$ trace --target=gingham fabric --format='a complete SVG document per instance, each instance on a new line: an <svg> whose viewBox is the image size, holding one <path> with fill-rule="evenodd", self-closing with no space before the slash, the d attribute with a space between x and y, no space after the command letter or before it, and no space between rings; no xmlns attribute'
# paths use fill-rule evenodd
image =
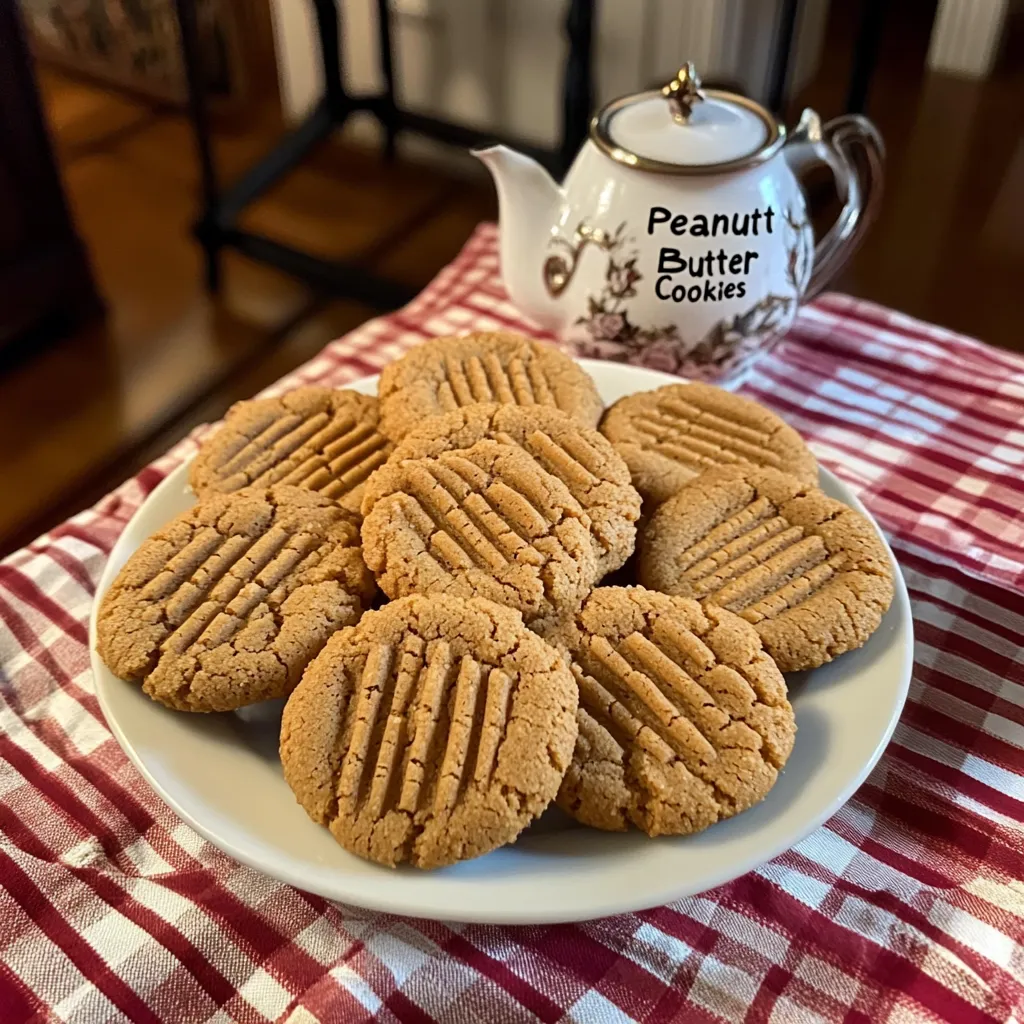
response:
<svg viewBox="0 0 1024 1024"><path fill-rule="evenodd" d="M186 441L102 501L0 564L0 1021L338 1021L551 1022L694 1021L1001 1022L1021 1020L1024 973L1024 523L1024 360L869 304L831 295L806 308L788 338L760 364L746 391L780 412L807 437L821 460L855 488L888 532L912 595L918 649L909 703L885 756L864 786L834 818L788 853L728 885L670 905L581 925L518 928L445 925L366 912L310 896L241 866L196 835L156 798L115 743L97 704L89 667L86 625L97 580L119 531L156 483L195 447ZM485 225L414 304L338 340L273 391L312 381L340 385L377 369L425 337L475 328L527 328L508 301L499 280L494 226Z"/></svg>

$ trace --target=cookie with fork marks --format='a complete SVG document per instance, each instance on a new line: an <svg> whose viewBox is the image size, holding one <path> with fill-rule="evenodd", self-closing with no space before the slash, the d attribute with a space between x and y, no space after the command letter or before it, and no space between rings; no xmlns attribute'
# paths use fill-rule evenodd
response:
<svg viewBox="0 0 1024 1024"><path fill-rule="evenodd" d="M283 486L208 497L160 528L132 554L104 596L97 619L97 650L114 675L139 684L150 697L174 709L189 711L230 711L265 699L285 697L297 683L304 668L336 629L355 622L376 591L363 559L355 520L333 501L307 490Z"/></svg>
<svg viewBox="0 0 1024 1024"><path fill-rule="evenodd" d="M748 623L721 609L635 587L596 588L578 614L544 635L568 656L580 691L577 745L556 802L583 824L619 832L635 826L652 836L691 834L751 807L769 793L791 752L797 727L783 677Z"/></svg>
<svg viewBox="0 0 1024 1024"><path fill-rule="evenodd" d="M417 346L382 370L378 391L382 406L381 430L396 442L422 423L425 418L477 403L494 403L527 406L557 407L585 426L596 427L604 407L594 383L579 364L550 344L505 331L434 339Z"/></svg>
<svg viewBox="0 0 1024 1024"><path fill-rule="evenodd" d="M229 411L224 423L204 442L190 469L190 482L197 495L232 492L251 486L266 488L278 484L303 487L333 499L353 513L358 514L365 482L372 472L385 462L394 445L378 430L378 399L349 390L304 386L276 398L256 399L236 403Z"/></svg>
<svg viewBox="0 0 1024 1024"><path fill-rule="evenodd" d="M412 596L367 613L356 626L339 631L307 669L283 712L280 749L285 778L310 818L327 827L340 844L357 855L390 866L406 862L421 868L434 868L475 857L516 839L523 828L546 808L555 795L571 759L576 733L577 688L561 655L525 628L517 612L482 599Z"/></svg>
<svg viewBox="0 0 1024 1024"><path fill-rule="evenodd" d="M382 590L392 599L419 593L482 597L517 609L529 623L573 612L600 577L589 515L567 487L520 446L485 438L465 448L390 461L372 479L363 508L362 538L364 555Z"/></svg>
<svg viewBox="0 0 1024 1024"><path fill-rule="evenodd" d="M644 528L638 560L640 582L652 589L713 602L737 614L756 628L764 645L784 672L815 668L849 650L862 646L879 625L894 596L893 572L883 542L871 522L859 512L790 476L771 469L727 467L705 472L660 506Z"/></svg>
<svg viewBox="0 0 1024 1024"><path fill-rule="evenodd" d="M606 413L600 427L630 468L635 488L653 506L665 500L704 470L720 465L746 465L770 467L788 472L809 484L817 484L817 465L814 457L798 433L768 409L751 400L704 383L692 382L665 386L653 391L636 393L619 400Z"/></svg>
<svg viewBox="0 0 1024 1024"><path fill-rule="evenodd" d="M430 419L402 440L393 453L392 463L468 448L486 438L523 448L543 468L560 479L590 517L595 552L601 574L620 568L635 548L636 522L640 513L640 497L631 484L629 470L609 442L595 429L584 427L556 408L487 404L475 404ZM368 509L376 499L378 487L387 481L387 472L370 478L363 503Z"/></svg>

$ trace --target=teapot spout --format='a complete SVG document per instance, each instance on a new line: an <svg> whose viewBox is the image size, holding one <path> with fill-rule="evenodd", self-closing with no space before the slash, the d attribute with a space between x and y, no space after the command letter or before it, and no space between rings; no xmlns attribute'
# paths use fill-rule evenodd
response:
<svg viewBox="0 0 1024 1024"><path fill-rule="evenodd" d="M502 277L513 303L544 328L557 331L567 319L563 304L545 288L543 269L546 247L553 229L557 225L564 198L562 189L538 162L503 145L471 151L489 170L495 182L499 203L500 254Z"/></svg>

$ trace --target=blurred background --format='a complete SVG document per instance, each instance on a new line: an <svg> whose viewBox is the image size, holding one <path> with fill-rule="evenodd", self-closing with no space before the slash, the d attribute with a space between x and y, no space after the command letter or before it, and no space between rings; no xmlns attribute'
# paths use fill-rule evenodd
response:
<svg viewBox="0 0 1024 1024"><path fill-rule="evenodd" d="M515 140L561 174L583 139L592 109L617 95L662 84L689 58L711 83L742 91L780 112L791 125L808 104L825 118L861 109L879 125L890 151L883 213L837 288L1018 351L1024 349L1024 1L1013 0L575 0L2 0L0 21L0 554L12 550L108 491L201 422L218 418L234 400L252 395L358 324L409 299L453 257L479 222L497 217L491 182L464 149L491 138ZM834 198L825 174L807 183L820 218L826 221Z"/></svg>

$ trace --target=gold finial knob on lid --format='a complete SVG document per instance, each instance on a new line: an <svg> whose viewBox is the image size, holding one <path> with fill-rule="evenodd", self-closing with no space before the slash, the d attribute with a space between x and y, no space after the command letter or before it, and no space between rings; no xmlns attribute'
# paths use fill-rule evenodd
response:
<svg viewBox="0 0 1024 1024"><path fill-rule="evenodd" d="M701 86L701 81L692 62L687 62L679 71L674 79L662 88L662 93L669 101L675 123L685 124L689 122L693 106L705 98Z"/></svg>

